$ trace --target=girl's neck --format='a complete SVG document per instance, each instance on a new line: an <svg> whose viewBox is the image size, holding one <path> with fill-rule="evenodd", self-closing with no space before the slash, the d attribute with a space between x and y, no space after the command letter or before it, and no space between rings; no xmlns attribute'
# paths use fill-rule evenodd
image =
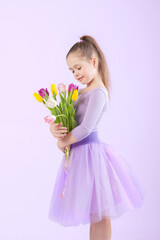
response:
<svg viewBox="0 0 160 240"><path fill-rule="evenodd" d="M105 87L105 86L101 78L95 78L91 80L87 85L85 89L91 90L92 89L99 87Z"/></svg>

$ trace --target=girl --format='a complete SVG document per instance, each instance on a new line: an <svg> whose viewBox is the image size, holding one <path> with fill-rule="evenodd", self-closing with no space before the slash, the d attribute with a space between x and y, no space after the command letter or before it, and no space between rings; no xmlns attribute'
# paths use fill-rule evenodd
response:
<svg viewBox="0 0 160 240"><path fill-rule="evenodd" d="M139 186L131 172L130 166L114 151L110 145L101 141L98 135L98 130L103 113L107 111L110 95L110 84L108 70L104 54L93 37L86 35L81 37L81 41L73 45L66 57L67 65L74 75L76 83L87 84L85 88L78 90L78 99L73 103L76 110L76 116L77 126L70 133L66 134L67 130L59 124L51 123L50 130L54 137L58 139L57 145L63 152L66 146L71 146L71 154L69 160L68 171L66 177L66 183L65 192L62 198L60 196L64 186L64 178L65 174L64 169L64 155L57 176L55 185L50 204L49 215L50 219L64 226L75 226L81 223L85 224L90 223L90 240L107 240L111 239L111 219L119 217L125 212L129 210L141 207L143 203L143 196Z"/></svg>

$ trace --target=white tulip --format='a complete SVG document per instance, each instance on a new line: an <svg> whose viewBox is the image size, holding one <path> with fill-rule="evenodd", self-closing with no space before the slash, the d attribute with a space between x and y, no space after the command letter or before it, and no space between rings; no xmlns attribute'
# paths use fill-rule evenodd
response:
<svg viewBox="0 0 160 240"><path fill-rule="evenodd" d="M58 105L57 101L52 97L48 98L48 99L45 104L47 107L52 108L53 108Z"/></svg>

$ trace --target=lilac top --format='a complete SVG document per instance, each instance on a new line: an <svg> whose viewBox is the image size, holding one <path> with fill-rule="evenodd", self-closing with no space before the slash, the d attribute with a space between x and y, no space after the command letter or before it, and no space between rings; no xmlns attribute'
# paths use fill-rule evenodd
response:
<svg viewBox="0 0 160 240"><path fill-rule="evenodd" d="M99 130L98 129L98 127L103 114L103 113L107 111L108 103L108 90L103 87L98 87L89 91L81 93L78 95L78 99L75 101L73 105L76 109L76 118L77 126L71 131L74 137L79 141L88 136L91 132ZM78 88L78 93L79 93L82 88Z"/></svg>

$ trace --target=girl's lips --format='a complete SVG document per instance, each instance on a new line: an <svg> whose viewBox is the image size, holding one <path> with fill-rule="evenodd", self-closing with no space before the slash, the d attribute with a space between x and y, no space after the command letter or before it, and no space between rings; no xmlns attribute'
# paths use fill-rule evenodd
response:
<svg viewBox="0 0 160 240"><path fill-rule="evenodd" d="M82 77L77 80L81 81L83 77Z"/></svg>

